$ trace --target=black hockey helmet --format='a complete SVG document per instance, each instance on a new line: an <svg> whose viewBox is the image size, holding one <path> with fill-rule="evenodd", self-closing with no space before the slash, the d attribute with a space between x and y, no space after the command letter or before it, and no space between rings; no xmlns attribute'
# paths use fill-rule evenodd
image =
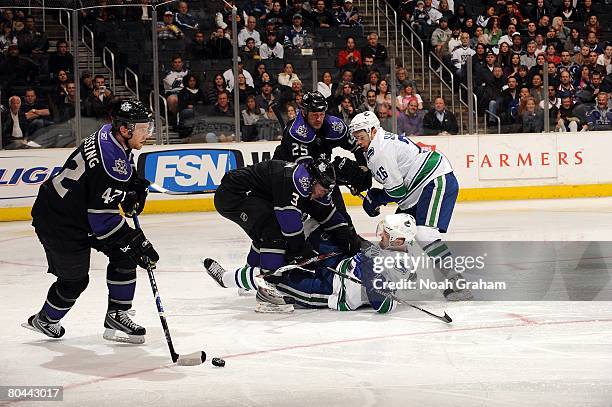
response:
<svg viewBox="0 0 612 407"><path fill-rule="evenodd" d="M320 158L310 162L307 166L307 169L314 181L319 183L323 187L329 190L333 189L335 187L336 179L336 175L335 170L333 164L322 158Z"/></svg>
<svg viewBox="0 0 612 407"><path fill-rule="evenodd" d="M303 112L305 116L310 112L326 112L328 108L327 102L324 96L318 91L310 92L303 95L302 102Z"/></svg>
<svg viewBox="0 0 612 407"><path fill-rule="evenodd" d="M126 125L130 133L133 131L136 123L149 123L149 133L152 134L153 130L153 115L150 109L143 102L133 99L124 99L117 102L113 107L111 111L112 126L117 132L122 125Z"/></svg>

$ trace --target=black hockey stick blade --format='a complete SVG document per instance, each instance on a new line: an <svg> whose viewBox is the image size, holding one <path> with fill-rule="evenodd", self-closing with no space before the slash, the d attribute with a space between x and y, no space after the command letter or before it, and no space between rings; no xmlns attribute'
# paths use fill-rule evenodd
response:
<svg viewBox="0 0 612 407"><path fill-rule="evenodd" d="M451 317L445 312L444 311L444 316L440 316L432 313L426 310L412 304L406 304L411 307L421 311L446 323L450 323L453 321Z"/></svg>

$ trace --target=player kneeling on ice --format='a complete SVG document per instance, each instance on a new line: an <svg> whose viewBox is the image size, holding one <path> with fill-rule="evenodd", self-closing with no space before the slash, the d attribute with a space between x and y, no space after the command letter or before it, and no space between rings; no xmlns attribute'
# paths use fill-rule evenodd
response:
<svg viewBox="0 0 612 407"><path fill-rule="evenodd" d="M344 217L335 207L330 196L336 181L334 168L327 160L320 159L302 164L291 163L278 160L271 160L228 172L215 192L214 203L219 214L239 225L252 240L246 266L228 274L212 259L204 259L204 266L222 287L237 287L245 289L257 289L257 310L261 312L278 311L292 312L293 308L291 301L287 301L272 288L257 284L254 278L260 274L271 274L279 268L293 261L300 261L318 255L305 238L302 216L306 213L315 219L344 253L353 254L359 250L359 239Z"/></svg>
<svg viewBox="0 0 612 407"><path fill-rule="evenodd" d="M441 238L441 233L447 232L458 193L459 187L448 159L440 152L423 150L407 137L393 134L382 129L376 115L371 112L364 112L355 116L350 123L349 130L359 145L366 154L367 164L376 181L383 185L383 189L377 188L369 189L363 203L363 208L370 217L377 217L380 213L380 206L395 201L399 207L396 213L408 213L415 217L417 226L416 241L428 256L441 259L451 255L450 250ZM459 289L457 282L464 279L462 275L453 269L440 268L440 272L452 285L443 292L446 299L452 301L469 300L473 298L469 289Z"/></svg>
<svg viewBox="0 0 612 407"><path fill-rule="evenodd" d="M104 339L135 343L144 343L145 328L133 322L127 312L131 307L136 283L136 267L154 266L159 256L141 231L130 228L118 209L120 204L127 217L138 215L144 207L149 182L138 178L133 167L132 149L141 149L153 130L152 112L142 103L134 100L124 100L117 103L111 112L112 121L90 136L69 156L61 171L42 185L32 209L33 225L46 254L48 271L58 278L50 287L41 310L22 325L53 338L63 337L65 330L60 323L89 283L90 252L92 247L104 253L109 259L106 276L108 289L108 309L104 322Z"/></svg>
<svg viewBox="0 0 612 407"><path fill-rule="evenodd" d="M340 256L329 258L316 265L313 271L296 266L286 266L275 273L257 278L255 282L267 288L274 287L283 295L290 297L299 305L309 308L323 308L328 307L335 310L346 311L356 310L363 306L370 306L380 313L391 312L397 305L391 294L395 291L384 288L386 281L414 280L417 276L411 269L395 267L396 262L384 262L387 257L395 258L398 250L404 252L413 241L416 234L416 226L413 216L406 214L387 215L378 225L377 233L380 239L377 245L363 240L360 252L353 256ZM318 228L309 235L308 240L323 253L337 252L337 247L326 237L326 233ZM209 274L218 281L229 281L235 277L234 272L226 272L215 262L208 259L212 264L209 269ZM212 267L218 272L222 269L220 279L210 271Z"/></svg>

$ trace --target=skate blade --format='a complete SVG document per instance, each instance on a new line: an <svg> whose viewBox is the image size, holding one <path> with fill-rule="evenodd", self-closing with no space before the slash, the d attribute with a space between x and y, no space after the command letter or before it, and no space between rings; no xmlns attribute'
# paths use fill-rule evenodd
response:
<svg viewBox="0 0 612 407"><path fill-rule="evenodd" d="M256 292L256 290L248 290L240 288L239 287L237 292L238 296L251 296L255 294Z"/></svg>
<svg viewBox="0 0 612 407"><path fill-rule="evenodd" d="M130 335L120 331L113 329L106 328L104 334L103 332L103 337L105 340L123 343L138 344L145 344L145 335Z"/></svg>
<svg viewBox="0 0 612 407"><path fill-rule="evenodd" d="M28 329L46 336L47 338L54 339L61 339L62 335L58 337L50 336L48 335L44 332L35 327L30 325L30 324L26 322L21 324L22 327Z"/></svg>
<svg viewBox="0 0 612 407"><path fill-rule="evenodd" d="M273 304L266 302L256 302L255 312L260 313L294 313L294 308L293 304L287 304L281 305Z"/></svg>

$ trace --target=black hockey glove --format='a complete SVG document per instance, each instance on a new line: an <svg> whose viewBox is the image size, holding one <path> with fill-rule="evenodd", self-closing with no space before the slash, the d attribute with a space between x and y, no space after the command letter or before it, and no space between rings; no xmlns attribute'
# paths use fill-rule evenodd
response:
<svg viewBox="0 0 612 407"><path fill-rule="evenodd" d="M354 228L349 226L338 228L329 232L332 237L333 243L337 245L340 250L345 254L349 256L352 256L358 253L360 249L360 240Z"/></svg>
<svg viewBox="0 0 612 407"><path fill-rule="evenodd" d="M130 229L130 232L117 242L119 250L130 257L137 265L145 269L149 268L155 268L156 263L159 259L159 255L141 230L136 230Z"/></svg>
<svg viewBox="0 0 612 407"><path fill-rule="evenodd" d="M303 247L298 251L294 253L288 253L287 258L287 262L294 262L298 264L304 261L319 255L317 251L316 252L309 242L305 242Z"/></svg>
<svg viewBox="0 0 612 407"><path fill-rule="evenodd" d="M336 173L338 184L348 186L351 188L351 192L355 195L360 192L367 190L372 187L372 175L368 168L360 165L357 162L345 157L336 157L333 163Z"/></svg>
<svg viewBox="0 0 612 407"><path fill-rule="evenodd" d="M125 216L131 218L140 214L144 208L150 182L145 179L135 177L131 183L127 192L121 204Z"/></svg>

